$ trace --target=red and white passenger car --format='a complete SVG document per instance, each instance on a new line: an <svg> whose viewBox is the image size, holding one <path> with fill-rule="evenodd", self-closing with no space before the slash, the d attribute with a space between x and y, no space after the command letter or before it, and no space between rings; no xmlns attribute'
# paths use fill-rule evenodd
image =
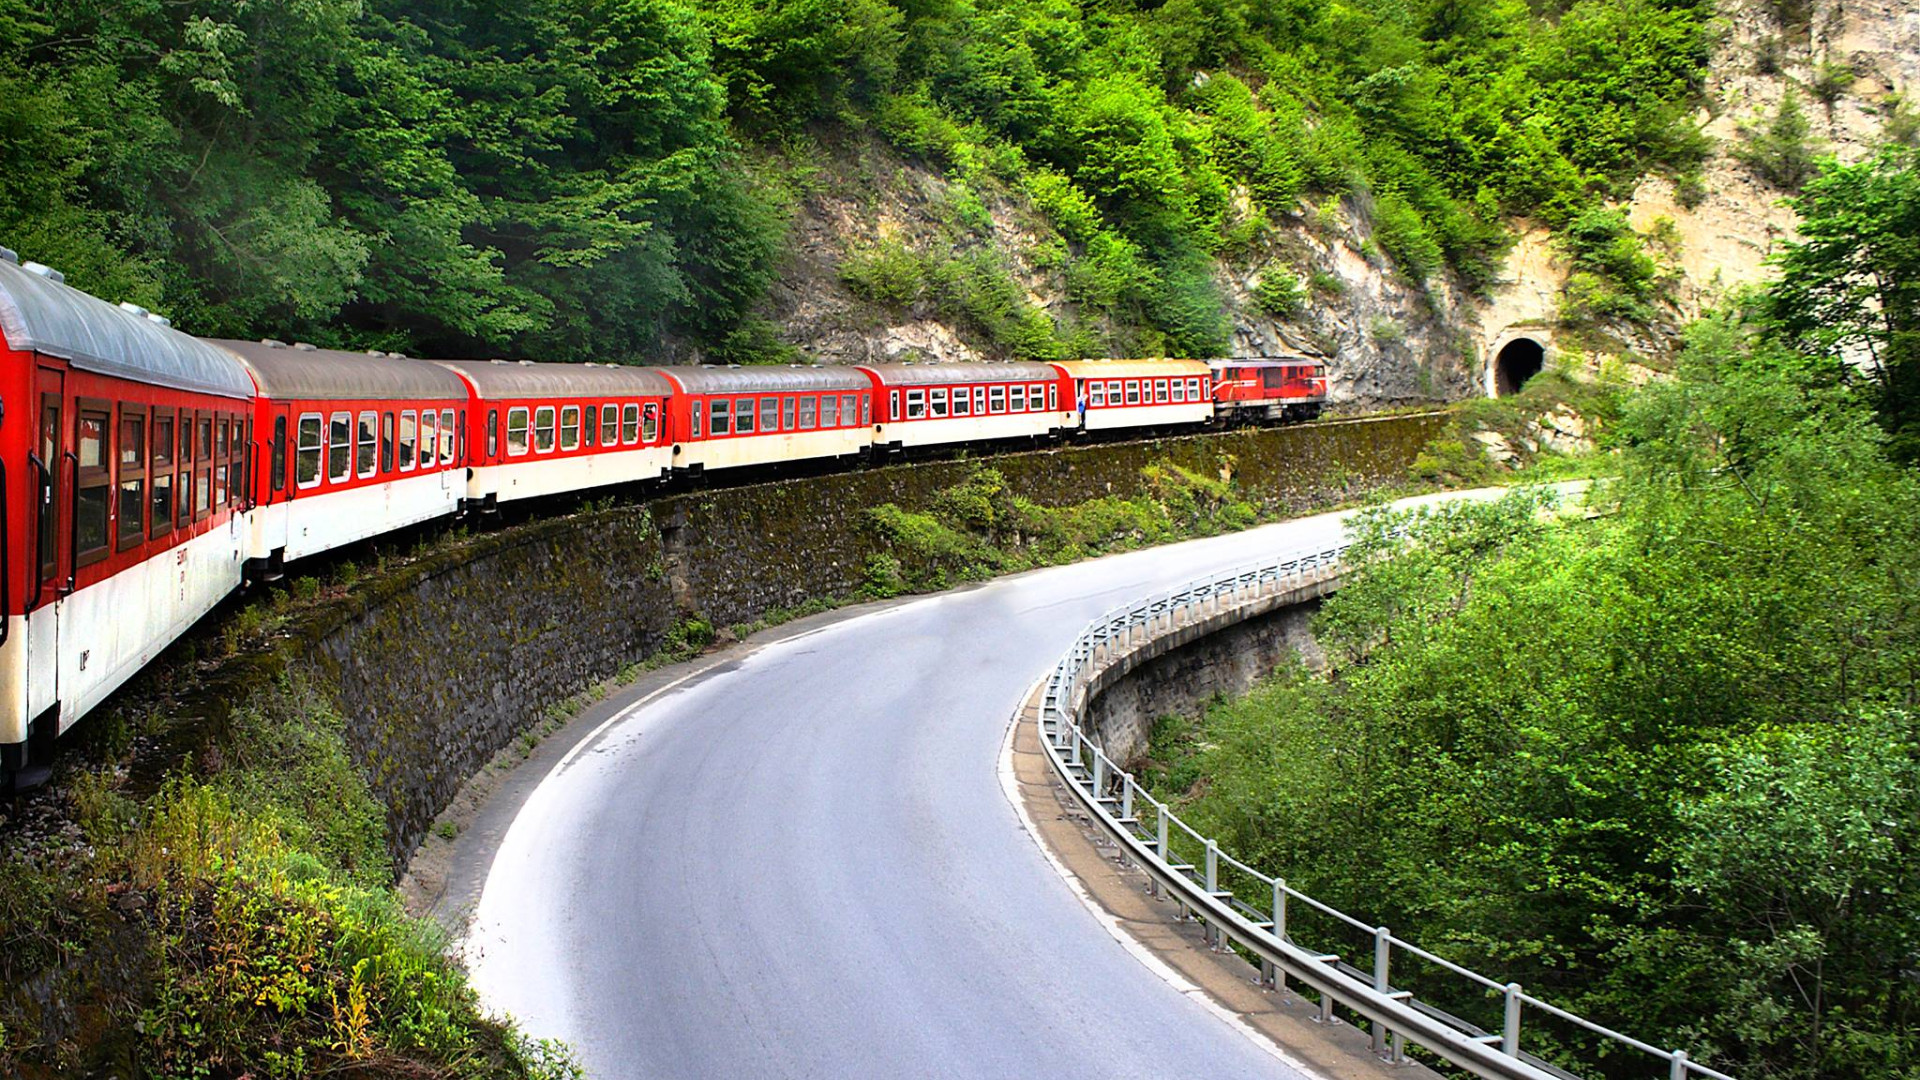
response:
<svg viewBox="0 0 1920 1080"><path fill-rule="evenodd" d="M872 443L884 452L924 446L1050 436L1073 424L1069 383L1056 366L1042 363L954 363L926 365L912 364L871 365L859 368L871 378L879 408Z"/></svg>
<svg viewBox="0 0 1920 1080"><path fill-rule="evenodd" d="M244 368L228 353L176 331L136 307L117 307L65 286L57 273L0 252L0 556L0 779L40 776L56 737L240 584L247 480L245 465L256 391Z"/></svg>

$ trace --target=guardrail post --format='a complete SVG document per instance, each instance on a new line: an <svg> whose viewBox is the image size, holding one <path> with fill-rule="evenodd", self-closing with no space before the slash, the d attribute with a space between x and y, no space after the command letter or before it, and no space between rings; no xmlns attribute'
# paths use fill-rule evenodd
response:
<svg viewBox="0 0 1920 1080"><path fill-rule="evenodd" d="M1671 1059L1670 1080L1687 1080L1688 1072L1688 1056L1685 1051L1677 1050L1672 1052Z"/></svg>
<svg viewBox="0 0 1920 1080"><path fill-rule="evenodd" d="M1388 927L1380 926L1374 932L1373 986L1376 991L1385 995L1389 990L1389 970L1391 951L1391 933ZM1385 1052L1388 1032L1384 1024L1376 1020L1372 1025L1372 1050L1377 1056Z"/></svg>
<svg viewBox="0 0 1920 1080"><path fill-rule="evenodd" d="M1094 755L1092 775L1093 784L1092 793L1097 799L1104 794L1106 784L1106 756L1096 748Z"/></svg>
<svg viewBox="0 0 1920 1080"><path fill-rule="evenodd" d="M1130 773L1123 771L1121 775L1121 786L1122 790L1121 803L1121 816L1124 820L1133 818L1134 781Z"/></svg>
<svg viewBox="0 0 1920 1080"><path fill-rule="evenodd" d="M1170 862L1169 851L1168 810L1164 805L1158 808L1157 819L1158 824L1157 841L1157 853L1162 862Z"/></svg>
<svg viewBox="0 0 1920 1080"><path fill-rule="evenodd" d="M1514 982L1507 984L1505 991L1505 1005L1502 1038L1502 1051L1509 1056L1518 1057L1520 1041L1521 1005L1521 984Z"/></svg>
<svg viewBox="0 0 1920 1080"><path fill-rule="evenodd" d="M1218 892L1218 863L1219 849L1217 840L1208 838L1205 859L1205 889L1210 897ZM1217 949L1221 943L1220 929L1209 922L1203 935L1209 946Z"/></svg>

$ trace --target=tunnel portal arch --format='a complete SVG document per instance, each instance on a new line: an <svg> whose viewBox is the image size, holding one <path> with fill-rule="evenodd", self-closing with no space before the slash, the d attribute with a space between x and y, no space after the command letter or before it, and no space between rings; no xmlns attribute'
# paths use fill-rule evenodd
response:
<svg viewBox="0 0 1920 1080"><path fill-rule="evenodd" d="M1516 336L1501 346L1497 352L1489 372L1489 388L1491 396L1507 396L1518 392L1526 382L1543 369L1546 355L1546 347L1533 337Z"/></svg>

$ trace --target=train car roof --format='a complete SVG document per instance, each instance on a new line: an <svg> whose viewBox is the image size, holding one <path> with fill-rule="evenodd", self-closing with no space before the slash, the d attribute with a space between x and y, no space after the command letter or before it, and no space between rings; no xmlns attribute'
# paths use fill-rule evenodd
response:
<svg viewBox="0 0 1920 1080"><path fill-rule="evenodd" d="M1046 363L944 363L940 364L887 364L861 365L861 369L872 373L886 386L946 385L958 383L977 383L1040 380L1051 381L1059 378L1059 372Z"/></svg>
<svg viewBox="0 0 1920 1080"><path fill-rule="evenodd" d="M627 365L492 360L486 361L434 361L441 368L461 373L472 381L481 400L516 398L568 398L619 395L663 396L673 393L674 385L660 374L659 368Z"/></svg>
<svg viewBox="0 0 1920 1080"><path fill-rule="evenodd" d="M1208 374L1211 370L1205 362L1191 359L1160 359L1138 360L1104 359L1092 360L1060 361L1055 364L1074 378L1097 378L1154 377Z"/></svg>
<svg viewBox="0 0 1920 1080"><path fill-rule="evenodd" d="M62 358L77 369L175 389L238 398L252 398L255 389L244 368L233 357L179 331L136 306L119 307L64 284L59 275L35 264L20 265L0 248L0 331L10 349Z"/></svg>
<svg viewBox="0 0 1920 1080"><path fill-rule="evenodd" d="M826 366L788 367L751 365L738 367L681 366L656 369L672 379L686 392L697 394L725 394L730 393L871 390L873 385L865 374L852 367Z"/></svg>
<svg viewBox="0 0 1920 1080"><path fill-rule="evenodd" d="M467 397L466 386L458 377L430 362L378 353L360 353L323 349L304 344L288 345L274 341L213 340L209 343L231 353L250 370L265 397L286 400L440 399Z"/></svg>
<svg viewBox="0 0 1920 1080"><path fill-rule="evenodd" d="M1210 359L1207 362L1210 367L1268 367L1297 366L1303 364L1317 365L1325 363L1322 359L1301 355L1292 355L1279 357L1251 357Z"/></svg>

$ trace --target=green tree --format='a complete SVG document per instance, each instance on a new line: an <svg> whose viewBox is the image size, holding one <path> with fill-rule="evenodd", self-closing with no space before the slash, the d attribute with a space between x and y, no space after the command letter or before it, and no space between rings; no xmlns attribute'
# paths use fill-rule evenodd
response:
<svg viewBox="0 0 1920 1080"><path fill-rule="evenodd" d="M1881 418L1891 435L1894 456L1910 462L1920 460L1920 174L1913 149L1888 148L1873 158L1849 167L1830 161L1792 204L1800 216L1800 240L1788 244L1776 260L1782 275L1767 293L1766 306L1780 338L1827 356L1848 358L1874 386Z"/></svg>

